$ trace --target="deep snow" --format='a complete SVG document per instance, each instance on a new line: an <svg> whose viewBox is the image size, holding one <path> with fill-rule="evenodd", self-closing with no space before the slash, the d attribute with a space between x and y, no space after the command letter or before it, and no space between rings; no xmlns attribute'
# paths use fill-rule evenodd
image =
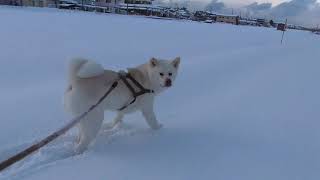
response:
<svg viewBox="0 0 320 180"><path fill-rule="evenodd" d="M26 179L30 180L57 179L103 179L122 180L126 179L149 180L163 179L270 180L317 180L320 176L320 133L319 129L320 105L320 70L320 38L308 32L287 31L284 45L280 45L281 32L272 29L236 26L221 24L205 24L193 22L160 20L107 14L101 14L44 9L0 7L0 80L1 84L0 103L0 161L20 150L64 125L71 117L63 112L62 99L66 79L65 72L68 60L73 57L87 57L102 63L104 67L118 70L144 63L152 56L166 58L181 56L182 62L178 78L174 87L157 98L156 113L164 128L156 132L149 129L139 113L126 117L124 126L112 131L102 130L93 146L83 155L70 157L70 151L76 134L74 130L25 160L0 174L0 179ZM110 121L112 114L106 113L106 122Z"/></svg>

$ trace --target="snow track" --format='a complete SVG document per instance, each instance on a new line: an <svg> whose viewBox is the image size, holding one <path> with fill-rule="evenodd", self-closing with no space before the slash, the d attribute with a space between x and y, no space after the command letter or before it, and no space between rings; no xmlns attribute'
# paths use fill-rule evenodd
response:
<svg viewBox="0 0 320 180"><path fill-rule="evenodd" d="M78 155L74 153L73 149L75 144L77 140L77 136L66 135L59 138L26 158L7 169L0 174L0 178L14 180L18 180L27 176L31 173L43 170L52 166L56 165L59 161L64 160L70 158L78 158L75 156L84 156L87 154ZM106 146L110 143L118 138L121 138L138 134L152 134L152 131L148 129L136 129L129 126L121 124L112 129L108 129L107 124L104 124L96 140L99 143L94 143L93 145L95 149L99 149L99 146ZM4 149L1 153L0 160L4 160L6 158L24 149L32 144L31 142Z"/></svg>

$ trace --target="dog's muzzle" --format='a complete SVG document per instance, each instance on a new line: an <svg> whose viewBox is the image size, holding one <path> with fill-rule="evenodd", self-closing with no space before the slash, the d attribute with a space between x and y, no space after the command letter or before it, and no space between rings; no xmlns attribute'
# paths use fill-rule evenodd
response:
<svg viewBox="0 0 320 180"><path fill-rule="evenodd" d="M166 79L165 84L166 87L171 87L172 85L172 80L170 79Z"/></svg>

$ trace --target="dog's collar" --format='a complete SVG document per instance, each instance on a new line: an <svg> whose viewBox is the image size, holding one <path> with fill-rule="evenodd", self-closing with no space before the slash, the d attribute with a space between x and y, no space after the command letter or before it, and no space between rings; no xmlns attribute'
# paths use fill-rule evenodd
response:
<svg viewBox="0 0 320 180"><path fill-rule="evenodd" d="M133 99L129 104L125 105L119 109L121 111L128 107L129 105L133 104L136 100L136 98L144 94L149 93L154 93L154 90L144 88L130 73L127 73L123 71L121 71L117 74L119 74L119 77L124 83L130 91L133 97ZM140 90L136 91L135 91L134 87L130 84L128 80L130 80L133 84L134 85Z"/></svg>

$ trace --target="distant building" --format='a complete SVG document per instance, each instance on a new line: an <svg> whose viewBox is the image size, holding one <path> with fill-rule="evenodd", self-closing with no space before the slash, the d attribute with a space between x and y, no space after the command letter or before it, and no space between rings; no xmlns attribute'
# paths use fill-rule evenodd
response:
<svg viewBox="0 0 320 180"><path fill-rule="evenodd" d="M265 19L259 18L257 19L256 20L258 26L270 27L270 23Z"/></svg>
<svg viewBox="0 0 320 180"><path fill-rule="evenodd" d="M152 4L152 1L150 0L124 0L124 3L127 4Z"/></svg>
<svg viewBox="0 0 320 180"><path fill-rule="evenodd" d="M111 7L109 8L113 7L120 2L125 2L122 0L96 0L95 3L96 6L105 7Z"/></svg>
<svg viewBox="0 0 320 180"><path fill-rule="evenodd" d="M191 19L195 21L208 21L206 20L216 21L216 14L210 12L202 11L196 11L193 15L193 17Z"/></svg>
<svg viewBox="0 0 320 180"><path fill-rule="evenodd" d="M216 16L216 20L217 22L221 22L233 24L238 25L239 23L240 17L236 15L227 15L217 14Z"/></svg>
<svg viewBox="0 0 320 180"><path fill-rule="evenodd" d="M116 11L120 13L124 13L136 15L156 16L160 16L171 17L175 16L177 14L171 14L173 13L170 9L156 5L152 4L152 1L150 0L124 0L124 2L119 2L121 3L116 4ZM176 11L173 12L176 13Z"/></svg>
<svg viewBox="0 0 320 180"><path fill-rule="evenodd" d="M278 23L277 26L277 30L284 31L285 31L287 27L286 28L286 24L282 23Z"/></svg>
<svg viewBox="0 0 320 180"><path fill-rule="evenodd" d="M10 5L17 6L21 6L22 3L21 0L0 0L0 5Z"/></svg>
<svg viewBox="0 0 320 180"><path fill-rule="evenodd" d="M95 3L95 5L100 6L107 7L112 6L116 6L120 4L136 5L139 4L143 5L144 4L152 4L152 1L150 0L96 0Z"/></svg>
<svg viewBox="0 0 320 180"><path fill-rule="evenodd" d="M61 3L60 1L62 0L0 0L0 5L5 5L20 6L24 6L41 7L58 7ZM69 0L65 0L67 1Z"/></svg>
<svg viewBox="0 0 320 180"><path fill-rule="evenodd" d="M176 10L176 14L177 18L184 19L189 19L191 16L191 14L187 8L181 8Z"/></svg>
<svg viewBox="0 0 320 180"><path fill-rule="evenodd" d="M22 5L25 6L42 7L46 7L46 3L45 0L22 0Z"/></svg>
<svg viewBox="0 0 320 180"><path fill-rule="evenodd" d="M139 14L147 15L151 13L153 9L155 9L152 5L152 1L150 0L96 0L94 4L98 7L98 11L106 11L106 10L110 12L124 13Z"/></svg>
<svg viewBox="0 0 320 180"><path fill-rule="evenodd" d="M259 18L257 19L256 20L257 24L261 25L261 26L265 24L266 22L266 20L264 19Z"/></svg>
<svg viewBox="0 0 320 180"><path fill-rule="evenodd" d="M21 6L25 6L42 7L48 7L50 3L51 4L55 4L55 0L0 0L0 5L8 5Z"/></svg>

